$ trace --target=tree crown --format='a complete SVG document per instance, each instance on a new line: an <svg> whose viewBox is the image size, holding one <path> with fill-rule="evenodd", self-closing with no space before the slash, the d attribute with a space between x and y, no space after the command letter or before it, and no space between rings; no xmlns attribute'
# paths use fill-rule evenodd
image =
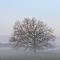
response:
<svg viewBox="0 0 60 60"><path fill-rule="evenodd" d="M30 19L31 18L25 18L22 22L22 23L19 21L16 22L14 26L14 32L12 38L11 36L11 41L14 42L15 42L15 46L23 46L34 47L39 48L40 47L44 47L51 46L51 44L49 42L54 40L55 37L53 33L53 30L50 28L45 24L44 23L43 21L38 20L34 18Z"/></svg>

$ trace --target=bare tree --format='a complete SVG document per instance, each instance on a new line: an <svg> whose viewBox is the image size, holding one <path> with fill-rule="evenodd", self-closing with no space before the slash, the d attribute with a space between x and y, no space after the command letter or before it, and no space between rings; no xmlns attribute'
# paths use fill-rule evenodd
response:
<svg viewBox="0 0 60 60"><path fill-rule="evenodd" d="M37 49L41 49L42 48L51 46L50 40L51 41L53 41L55 37L53 33L53 30L50 28L45 24L41 21L34 18L30 19L31 18L25 18L22 22L18 21L15 23L14 28L14 32L11 38L11 42L14 42L14 46L17 47L23 47L21 46L25 47L34 48L34 50Z"/></svg>

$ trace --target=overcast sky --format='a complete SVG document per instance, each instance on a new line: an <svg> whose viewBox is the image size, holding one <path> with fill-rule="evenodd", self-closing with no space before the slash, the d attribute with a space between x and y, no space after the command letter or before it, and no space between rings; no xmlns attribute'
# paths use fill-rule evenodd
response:
<svg viewBox="0 0 60 60"><path fill-rule="evenodd" d="M58 36L60 36L60 0L0 0L0 35L11 35L13 26L15 22L15 21L23 19L25 17L37 17L35 18L40 19L46 23L51 27L54 29L55 29L55 34Z"/></svg>

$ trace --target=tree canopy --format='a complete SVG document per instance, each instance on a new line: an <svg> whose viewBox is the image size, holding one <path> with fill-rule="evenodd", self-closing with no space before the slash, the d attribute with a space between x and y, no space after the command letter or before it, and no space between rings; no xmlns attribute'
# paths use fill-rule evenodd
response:
<svg viewBox="0 0 60 60"><path fill-rule="evenodd" d="M11 40L9 41L13 42L15 47L24 47L37 48L37 49L51 46L53 45L49 42L52 41L53 41L55 37L53 31L54 30L46 25L48 24L46 24L42 21L38 20L34 18L24 18L24 20L22 22L18 21L16 21L16 22L13 29L14 29L13 33L11 37Z"/></svg>

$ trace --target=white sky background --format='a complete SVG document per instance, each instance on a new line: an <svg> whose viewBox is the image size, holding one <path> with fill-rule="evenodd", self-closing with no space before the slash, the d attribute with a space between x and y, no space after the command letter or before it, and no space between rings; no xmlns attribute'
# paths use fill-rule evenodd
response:
<svg viewBox="0 0 60 60"><path fill-rule="evenodd" d="M55 29L55 34L58 36L60 36L60 0L0 0L0 35L11 35L13 26L15 22L15 21L23 19L25 17L37 17L35 18L40 19L46 23L51 27L54 29Z"/></svg>

